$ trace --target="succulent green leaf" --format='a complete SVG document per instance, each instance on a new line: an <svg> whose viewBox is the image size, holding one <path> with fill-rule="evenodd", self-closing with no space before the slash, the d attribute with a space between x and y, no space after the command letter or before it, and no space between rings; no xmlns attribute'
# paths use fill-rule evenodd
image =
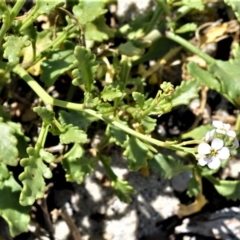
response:
<svg viewBox="0 0 240 240"><path fill-rule="evenodd" d="M44 60L41 64L42 73L40 78L43 83L48 87L52 86L60 75L71 69L72 64L75 60L75 58L73 54L73 50L62 50L52 54L51 58Z"/></svg>
<svg viewBox="0 0 240 240"><path fill-rule="evenodd" d="M114 108L110 103L106 102L104 102L100 103L97 107L97 110L100 111L98 112L104 115L109 114L113 114L115 109Z"/></svg>
<svg viewBox="0 0 240 240"><path fill-rule="evenodd" d="M107 87L106 85L101 93L101 98L105 101L113 101L114 99L123 97L125 94L126 93L122 93L118 88L114 88L113 86L109 85Z"/></svg>
<svg viewBox="0 0 240 240"><path fill-rule="evenodd" d="M67 181L76 182L80 185L84 179L84 176L92 172L94 168L95 162L96 164L96 159L89 157L85 157L83 148L78 144L74 144L70 151L65 154L62 160L62 165L66 172L66 179Z"/></svg>
<svg viewBox="0 0 240 240"><path fill-rule="evenodd" d="M193 99L197 97L198 97L198 92L199 82L195 80L192 80L188 81L182 81L181 85L175 88L175 90L172 95L172 107L174 107L185 104L187 105Z"/></svg>
<svg viewBox="0 0 240 240"><path fill-rule="evenodd" d="M131 195L136 194L136 190L130 185L129 185L127 181L119 180L121 179L116 178L116 180L111 182L111 186L113 187L116 194L120 200L124 202L129 203L132 201L131 196Z"/></svg>
<svg viewBox="0 0 240 240"><path fill-rule="evenodd" d="M149 156L149 150L143 142L138 139L133 137L129 137L129 139L125 141L124 145L125 149L123 155L126 156L129 168L134 171L138 170L142 167L146 167L147 165L147 160Z"/></svg>
<svg viewBox="0 0 240 240"><path fill-rule="evenodd" d="M3 57L7 59L8 59L9 63L14 66L15 65L19 63L20 53L23 48L26 47L31 44L29 40L28 42L28 36L18 37L11 35L12 36L7 36L5 40L6 40L4 44L3 43L4 50Z"/></svg>
<svg viewBox="0 0 240 240"><path fill-rule="evenodd" d="M209 87L209 88L213 89L217 91L220 91L221 88L220 83L217 79L212 76L209 72L202 69L195 63L194 62L190 62L187 66L188 71L190 74L192 76L198 80L202 84Z"/></svg>
<svg viewBox="0 0 240 240"><path fill-rule="evenodd" d="M132 95L133 98L136 102L138 106L142 109L144 105L145 101L145 96L142 94L138 92L133 92Z"/></svg>
<svg viewBox="0 0 240 240"><path fill-rule="evenodd" d="M152 118L148 116L144 116L141 120L141 124L145 132L146 133L150 133L155 129L157 120Z"/></svg>
<svg viewBox="0 0 240 240"><path fill-rule="evenodd" d="M196 9L200 11L203 11L205 6L204 4L205 4L204 0L183 0L182 2L182 6L185 7Z"/></svg>
<svg viewBox="0 0 240 240"><path fill-rule="evenodd" d="M24 167L24 172L19 175L19 179L23 184L23 188L20 197L20 204L24 206L28 205L32 205L34 203L35 199L42 198L44 195L45 187L45 183L44 178L50 178L52 177L52 173L51 171L43 161L44 160L47 159L48 161L50 160L49 156L45 156L43 151L41 154L43 155L45 159L43 159L40 155L38 151L31 147L30 146L27 150L29 157L21 160L20 163L21 166Z"/></svg>
<svg viewBox="0 0 240 240"><path fill-rule="evenodd" d="M37 10L35 14L37 14L37 16L44 14L48 15L52 10L59 6L63 5L66 2L63 0L54 1L52 0L36 0L36 4L35 9L32 9L35 10L36 9Z"/></svg>
<svg viewBox="0 0 240 240"><path fill-rule="evenodd" d="M209 70L212 74L218 78L221 84L221 90L220 92L229 100L238 107L240 107L240 90L239 92L240 86L239 76L240 70L239 72L240 58L240 49L235 59L232 59L228 61L223 61L217 60L214 65L213 63L210 67Z"/></svg>
<svg viewBox="0 0 240 240"><path fill-rule="evenodd" d="M75 85L77 86L85 83L85 87L87 92L91 92L93 85L94 79L94 75L97 69L98 64L97 63L95 59L95 55L90 52L91 51L81 46L77 46L74 51L74 54L77 60L77 61L74 62L72 68L77 68L72 71L74 78L72 82L74 86Z"/></svg>
<svg viewBox="0 0 240 240"><path fill-rule="evenodd" d="M108 133L110 137L109 142L113 142L118 145L121 146L123 146L125 141L126 141L127 137L126 131L125 133L124 131L113 126L108 125L106 132L107 135Z"/></svg>
<svg viewBox="0 0 240 240"><path fill-rule="evenodd" d="M235 0L224 0L224 1L227 5L231 6L232 9L236 16L239 22L240 20L240 6L239 1Z"/></svg>
<svg viewBox="0 0 240 240"><path fill-rule="evenodd" d="M101 42L108 40L108 39L113 37L114 34L112 30L108 26L105 22L106 21L105 17L102 16L98 18L93 22L90 22L86 24L85 31L85 36L86 40L90 40L94 41Z"/></svg>
<svg viewBox="0 0 240 240"><path fill-rule="evenodd" d="M51 124L53 122L55 115L54 111L52 110L47 109L49 108L43 107L35 107L33 110L40 116L44 123L49 124Z"/></svg>
<svg viewBox="0 0 240 240"><path fill-rule="evenodd" d="M60 140L61 144L78 143L86 143L87 141L87 136L85 132L81 130L76 126L72 126L71 124L66 126L64 132L63 131L60 135Z"/></svg>
<svg viewBox="0 0 240 240"><path fill-rule="evenodd" d="M17 139L14 135L15 130L7 124L2 122L0 122L0 131L2 136L0 139L0 163L4 163L4 164L12 166L16 166L18 163L17 157L18 155L17 143Z"/></svg>
<svg viewBox="0 0 240 240"><path fill-rule="evenodd" d="M118 49L121 54L131 57L136 56L142 55L144 53L144 49L142 48L137 47L130 41L127 42L122 44L121 43Z"/></svg>
<svg viewBox="0 0 240 240"><path fill-rule="evenodd" d="M1 197L0 206L0 216L4 218L8 224L11 236L15 237L17 235L23 232L27 232L28 230L28 224L30 220L29 211L30 211L30 207L24 207L19 204L19 197L21 189L21 187L14 178L12 174L13 173L8 172L8 170L6 166L2 164L0 164L0 193Z"/></svg>
<svg viewBox="0 0 240 240"><path fill-rule="evenodd" d="M220 194L228 199L234 200L239 200L240 198L240 181L238 180L233 181L227 180L214 180L216 181L211 181L213 184L215 188L218 192Z"/></svg>
<svg viewBox="0 0 240 240"><path fill-rule="evenodd" d="M153 159L149 160L149 166L152 170L156 172L164 178L165 178L169 179L178 174L184 171L189 170L189 167L185 166L179 159L170 155L164 155L160 153L156 154Z"/></svg>
<svg viewBox="0 0 240 240"><path fill-rule="evenodd" d="M196 31L197 27L198 26L194 23L187 23L183 25L175 31L176 33L180 34L193 31Z"/></svg>
<svg viewBox="0 0 240 240"><path fill-rule="evenodd" d="M207 132L212 130L214 127L212 125L208 124L209 125L202 125L186 133L182 134L181 138L184 139L193 138L191 139L199 140L203 138L206 134Z"/></svg>
<svg viewBox="0 0 240 240"><path fill-rule="evenodd" d="M190 180L189 179L188 186L188 190L187 192L188 196L192 197L197 196L200 192L201 194L201 187L199 181L198 182L196 178L194 174Z"/></svg>
<svg viewBox="0 0 240 240"><path fill-rule="evenodd" d="M79 20L80 24L85 25L86 23L94 21L96 18L106 13L108 11L105 9L105 2L103 1L97 1L81 0L77 6L76 4L73 8L73 12L75 17Z"/></svg>
<svg viewBox="0 0 240 240"><path fill-rule="evenodd" d="M41 149L39 153L40 156L45 162L50 163L54 162L55 159L54 155L49 152L48 152L43 149Z"/></svg>
<svg viewBox="0 0 240 240"><path fill-rule="evenodd" d="M88 127L92 122L97 120L98 119L94 117L89 115L84 112L75 111L71 111L67 112L62 110L59 113L59 120L62 125L66 125L73 124L71 125L76 126L80 129L86 131Z"/></svg>

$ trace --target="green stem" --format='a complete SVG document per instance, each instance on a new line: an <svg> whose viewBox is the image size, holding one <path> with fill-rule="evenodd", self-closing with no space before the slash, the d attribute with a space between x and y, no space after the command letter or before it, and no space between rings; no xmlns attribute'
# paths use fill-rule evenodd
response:
<svg viewBox="0 0 240 240"><path fill-rule="evenodd" d="M129 76L130 71L132 66L131 61L129 58L129 57L123 55L122 57L121 64L120 80L122 82L123 82L125 85L127 81Z"/></svg>
<svg viewBox="0 0 240 240"><path fill-rule="evenodd" d="M106 172L111 182L113 181L113 182L117 180L117 176L116 175L113 171L112 169L107 162L103 156L99 156L100 161L101 161Z"/></svg>
<svg viewBox="0 0 240 240"><path fill-rule="evenodd" d="M235 127L235 130L238 135L240 134L240 113L238 113L237 119Z"/></svg>
<svg viewBox="0 0 240 240"><path fill-rule="evenodd" d="M22 26L20 28L20 32L24 30L32 24L36 19L38 15L38 11L40 7L39 1L36 1L36 3L34 7L27 16L22 22Z"/></svg>
<svg viewBox="0 0 240 240"><path fill-rule="evenodd" d="M166 32L165 36L169 39L170 39L178 43L182 46L187 49L193 53L197 55L207 62L209 64L213 64L215 63L215 59L210 56L199 49L193 45L188 41L181 37L171 32Z"/></svg>
<svg viewBox="0 0 240 240"><path fill-rule="evenodd" d="M42 125L39 135L37 142L35 146L35 149L38 151L44 147L46 139L48 132L49 124L47 124L43 122Z"/></svg>
<svg viewBox="0 0 240 240"><path fill-rule="evenodd" d="M2 42L5 35L14 20L14 19L18 14L22 8L25 2L25 0L17 0L16 4L14 6L10 12L10 16L5 16L2 27L1 26L0 33L0 45L2 45Z"/></svg>
<svg viewBox="0 0 240 240"><path fill-rule="evenodd" d="M176 145L178 146L183 146L191 144L199 144L203 141L201 140L189 140L191 141L186 141L179 144Z"/></svg>
<svg viewBox="0 0 240 240"><path fill-rule="evenodd" d="M156 24L159 19L159 18L163 12L163 9L160 3L158 3L158 4L150 21L145 30L145 34L148 34L153 28L154 30L154 28Z"/></svg>
<svg viewBox="0 0 240 240"><path fill-rule="evenodd" d="M34 61L35 62L31 62L24 65L24 68L27 69L33 65L34 65L38 62L43 58L45 53L51 48L53 48L53 49L57 47L64 42L67 38L70 33L71 35L71 33L74 28L74 26L71 26L71 28L67 29L55 39L44 49L37 55Z"/></svg>
<svg viewBox="0 0 240 240"><path fill-rule="evenodd" d="M13 72L14 72L20 76L32 89L42 100L45 104L49 104L54 106L58 106L64 108L70 109L72 110L83 111L88 114L106 122L107 123L112 125L124 131L125 132L142 140L158 146L168 148L174 150L178 150L193 153L193 149L179 146L168 142L163 142L140 133L117 121L112 120L112 119L102 115L91 109L84 109L84 108L83 104L79 104L60 100L55 99L50 96L27 72L26 70L21 67L22 66L17 65L13 70Z"/></svg>

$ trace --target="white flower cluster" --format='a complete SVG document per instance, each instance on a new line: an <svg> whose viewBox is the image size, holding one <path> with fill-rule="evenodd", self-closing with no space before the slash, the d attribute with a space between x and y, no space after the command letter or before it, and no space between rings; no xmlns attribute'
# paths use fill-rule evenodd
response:
<svg viewBox="0 0 240 240"><path fill-rule="evenodd" d="M230 124L224 124L223 122L219 121L213 121L213 123L212 123L215 128L207 133L204 138L205 142L200 143L198 147L198 161L199 165L203 166L207 165L210 169L216 169L220 167L222 159L223 160L224 160L228 159L230 155L230 151L239 147L239 143L234 130L229 129L231 128Z"/></svg>

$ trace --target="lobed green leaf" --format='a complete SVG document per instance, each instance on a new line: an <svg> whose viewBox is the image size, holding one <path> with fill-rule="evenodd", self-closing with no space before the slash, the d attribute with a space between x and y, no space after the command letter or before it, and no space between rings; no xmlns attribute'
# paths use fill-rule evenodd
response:
<svg viewBox="0 0 240 240"><path fill-rule="evenodd" d="M8 172L8 171L7 167L2 164L0 164L0 176L1 174L0 183L0 194L1 198L0 205L0 216L4 218L8 224L11 236L15 237L17 235L23 232L27 232L28 230L28 224L30 220L29 211L30 211L30 207L24 207L19 204L19 197L21 189L21 187L14 178L12 174L13 173Z"/></svg>
<svg viewBox="0 0 240 240"><path fill-rule="evenodd" d="M66 179L67 181L76 182L80 184L83 182L84 178L85 175L89 174L94 170L94 166L97 160L93 158L84 156L84 151L81 145L75 143L71 150L65 154L62 160L62 165L66 172Z"/></svg>
<svg viewBox="0 0 240 240"><path fill-rule="evenodd" d="M45 187L45 183L44 178L50 178L52 177L52 173L51 171L43 161L47 161L48 162L54 160L54 157L50 157L50 153L46 154L42 149L41 154L38 151L31 147L30 146L27 150L29 157L21 160L20 163L21 166L24 167L24 172L19 175L19 179L23 184L23 188L20 197L20 204L24 206L28 205L32 205L34 203L35 199L42 198L44 195Z"/></svg>

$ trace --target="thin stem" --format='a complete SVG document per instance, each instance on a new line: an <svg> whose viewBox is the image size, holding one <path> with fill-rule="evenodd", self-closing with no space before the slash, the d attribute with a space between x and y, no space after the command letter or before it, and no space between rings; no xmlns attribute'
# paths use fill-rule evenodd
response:
<svg viewBox="0 0 240 240"><path fill-rule="evenodd" d="M215 59L205 53L193 45L188 41L181 37L173 33L168 31L165 35L167 38L172 40L178 43L182 46L187 49L193 53L194 53L200 57L204 60L209 64L213 64L215 63Z"/></svg>
<svg viewBox="0 0 240 240"><path fill-rule="evenodd" d="M24 30L29 26L35 21L37 17L37 13L39 9L40 5L38 3L40 2L36 1L36 3L34 7L27 16L22 22L22 26L20 28L20 32Z"/></svg>
<svg viewBox="0 0 240 240"><path fill-rule="evenodd" d="M27 69L33 65L34 65L42 59L45 52L46 53L50 48L54 48L53 49L57 47L63 42L67 39L68 35L73 31L70 30L74 29L74 28L73 24L70 28L64 31L63 32L63 33L56 38L44 49L37 55L34 61L35 62L31 62L24 65L24 68Z"/></svg>
<svg viewBox="0 0 240 240"><path fill-rule="evenodd" d="M106 172L111 182L113 181L113 182L117 180L117 176L116 175L111 168L103 156L99 156L99 160L101 161Z"/></svg>
<svg viewBox="0 0 240 240"><path fill-rule="evenodd" d="M158 4L150 21L145 30L145 34L148 34L153 28L154 30L154 28L156 24L159 19L159 18L163 12L163 8L159 5L161 4Z"/></svg>
<svg viewBox="0 0 240 240"><path fill-rule="evenodd" d="M0 45L2 45L2 42L5 35L14 20L14 19L18 14L22 8L25 2L25 0L17 0L16 4L14 6L10 12L10 14L9 16L5 16L2 27L1 26L0 33Z"/></svg>
<svg viewBox="0 0 240 240"><path fill-rule="evenodd" d="M179 144L176 145L178 146L183 146L193 144L198 144L202 142L202 140L189 140L191 141L186 141Z"/></svg>
<svg viewBox="0 0 240 240"><path fill-rule="evenodd" d="M42 125L39 135L37 142L35 146L35 149L38 151L44 147L46 139L48 132L49 124L47 124L43 122Z"/></svg>
<svg viewBox="0 0 240 240"><path fill-rule="evenodd" d="M145 135L140 133L121 123L113 120L112 119L102 115L91 109L84 109L84 108L83 104L79 104L60 100L55 99L50 96L27 72L27 71L22 68L22 67L18 65L12 70L21 77L43 101L46 104L48 104L65 108L73 110L82 111L101 120L118 128L129 134L138 138L146 142L162 147L168 148L174 150L178 150L188 152L193 154L194 150L190 148L182 147L174 144L170 142L163 142Z"/></svg>

